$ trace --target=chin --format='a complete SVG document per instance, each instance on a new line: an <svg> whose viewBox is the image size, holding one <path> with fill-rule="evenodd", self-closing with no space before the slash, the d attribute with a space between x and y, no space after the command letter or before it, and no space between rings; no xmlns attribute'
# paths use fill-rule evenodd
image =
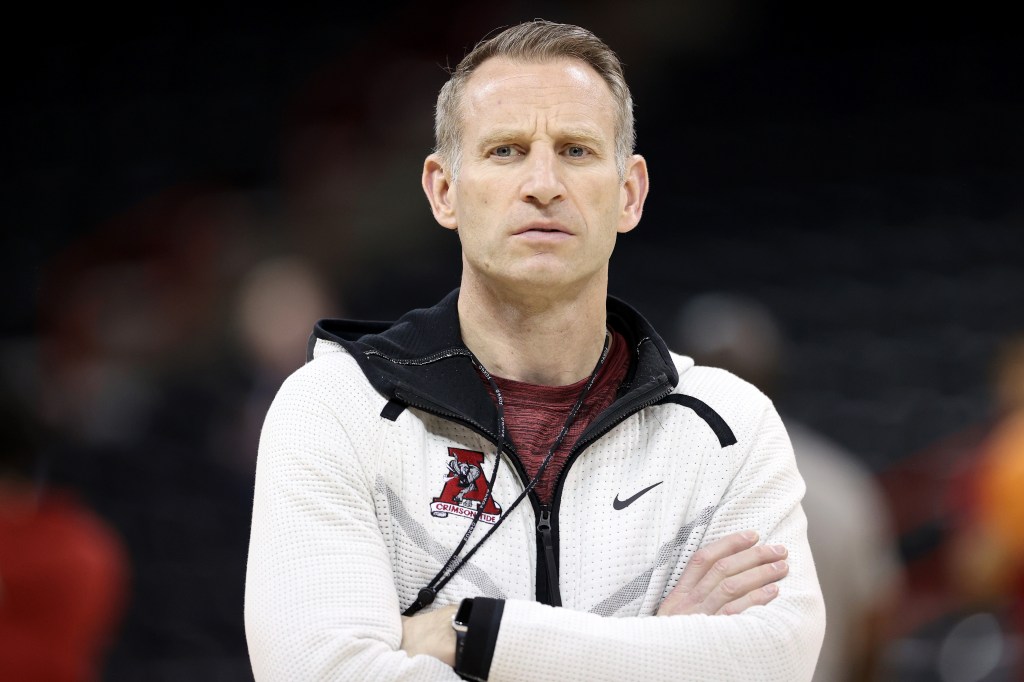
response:
<svg viewBox="0 0 1024 682"><path fill-rule="evenodd" d="M504 284L509 290L513 290L525 295L536 296L547 298L570 296L575 295L585 284L587 278L572 277L563 266L558 268L534 268L527 272L519 272L502 280Z"/></svg>

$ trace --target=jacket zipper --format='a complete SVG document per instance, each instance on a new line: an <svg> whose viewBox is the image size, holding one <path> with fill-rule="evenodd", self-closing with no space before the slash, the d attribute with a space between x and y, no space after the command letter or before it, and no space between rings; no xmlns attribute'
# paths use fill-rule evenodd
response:
<svg viewBox="0 0 1024 682"><path fill-rule="evenodd" d="M540 509L537 527L538 551L538 570L536 594L538 601L553 606L561 606L560 594L558 582L558 569L552 530L552 517L550 507L543 505Z"/></svg>
<svg viewBox="0 0 1024 682"><path fill-rule="evenodd" d="M537 586L538 600L553 606L561 606L557 557L558 535L557 516L563 484L569 470L574 462L587 447L628 417L653 404L671 392L672 386L664 386L665 376L653 381L654 387L613 412L610 416L600 421L598 429L588 434L573 446L555 483L551 506L541 507L540 520L537 527L538 535L538 575ZM541 585L546 586L545 599L541 600ZM544 570L539 569L543 557Z"/></svg>
<svg viewBox="0 0 1024 682"><path fill-rule="evenodd" d="M541 505L535 492L531 491L528 498L538 520L536 528L537 556L535 582L535 594L537 601L551 605L560 605L560 597L558 587L558 573L554 539L551 530L551 514L550 507ZM497 446L497 435L470 419L440 408L424 397L413 391L400 391L396 389L395 395L409 405L448 420L465 425L484 437ZM525 471L517 457L507 457L519 479L522 487L526 487L528 479Z"/></svg>
<svg viewBox="0 0 1024 682"><path fill-rule="evenodd" d="M570 452L555 485L552 505L541 505L535 493L531 491L528 496L538 521L536 527L537 551L537 569L535 581L535 594L538 602L554 606L561 606L557 549L558 540L557 515L563 484L569 469L576 459L588 446L631 415L653 404L671 392L672 387L663 385L667 377L663 375L652 382L655 387L616 410L611 416L601 420L599 428L576 443ZM499 448L497 435L476 422L455 413L440 408L424 397L413 391L396 389L395 394L409 405L446 419L465 425L487 438ZM509 457L512 467L516 472L524 488L528 479L517 457Z"/></svg>

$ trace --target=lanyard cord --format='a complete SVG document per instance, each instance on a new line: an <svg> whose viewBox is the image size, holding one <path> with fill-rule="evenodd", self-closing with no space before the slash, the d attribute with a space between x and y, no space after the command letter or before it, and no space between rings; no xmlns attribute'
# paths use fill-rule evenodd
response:
<svg viewBox="0 0 1024 682"><path fill-rule="evenodd" d="M495 394L499 425L498 432L498 449L487 491L476 511L468 528L460 542L440 570L426 586L420 589L416 600L403 612L402 616L411 616L434 601L437 594L473 555L537 484L548 464L568 433L605 362L610 348L611 334L606 331L605 343L601 354L587 382L569 412L561 429L535 474L524 489L496 522L462 558L458 556L471 536L486 505L490 499L505 441L505 421L503 396L493 377L481 363L471 353L471 359L487 380Z"/></svg>

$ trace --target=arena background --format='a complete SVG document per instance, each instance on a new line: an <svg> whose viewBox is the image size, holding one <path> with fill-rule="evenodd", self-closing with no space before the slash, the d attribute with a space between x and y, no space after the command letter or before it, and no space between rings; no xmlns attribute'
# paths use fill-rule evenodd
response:
<svg viewBox="0 0 1024 682"><path fill-rule="evenodd" d="M7 25L21 46L11 49L6 101L3 364L58 437L46 451L48 480L74 488L124 536L132 558L131 600L106 667L109 680L247 680L249 674L241 610L256 433L265 406L283 375L302 362L304 336L317 315L390 319L408 308L431 304L459 282L458 243L433 222L419 186L420 163L431 146L432 101L449 65L489 29L533 16L582 23L603 37L623 58L637 105L638 149L649 161L653 188L640 229L620 239L612 264L612 287L670 335L681 305L700 292L727 291L757 298L778 317L789 347L777 404L849 448L889 487L908 568L943 544L943 484L952 462L965 455L991 415L991 363L999 343L1024 329L1024 104L1016 24L980 3L942 9L927 3L828 3L641 0L637 2L376 3L356 9L323 1L289 9L198 7L79 8L68 13L22 9ZM892 660L909 668L899 643L929 637L935 614L908 608L893 634Z"/></svg>

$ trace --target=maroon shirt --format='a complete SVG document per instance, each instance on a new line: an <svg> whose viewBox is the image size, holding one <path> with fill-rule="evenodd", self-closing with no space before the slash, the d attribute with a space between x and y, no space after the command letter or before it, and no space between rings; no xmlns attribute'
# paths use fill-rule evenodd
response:
<svg viewBox="0 0 1024 682"><path fill-rule="evenodd" d="M494 380L503 396L506 428L528 475L532 479L561 430L570 411L590 377L568 386L545 386L510 380L494 376ZM594 419L611 404L629 369L630 355L625 339L619 332L612 330L613 339L609 354L568 433L546 468L534 490L543 504L550 504L555 482L565 463L567 455L579 436ZM495 400L494 388L481 376L491 396Z"/></svg>

